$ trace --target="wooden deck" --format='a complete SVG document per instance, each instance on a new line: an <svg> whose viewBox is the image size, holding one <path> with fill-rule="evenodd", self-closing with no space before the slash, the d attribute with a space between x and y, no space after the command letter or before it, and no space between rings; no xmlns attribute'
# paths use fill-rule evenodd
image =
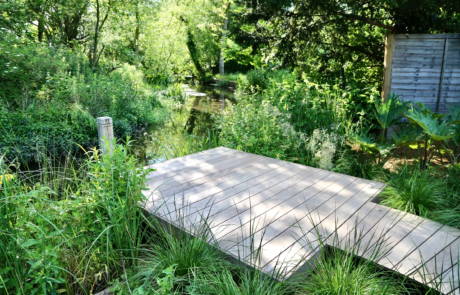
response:
<svg viewBox="0 0 460 295"><path fill-rule="evenodd" d="M149 198L144 208L161 219L177 227L187 230L194 226L198 227L207 218L212 222L210 228L223 251L236 258L241 257L246 264L259 268L267 274L282 270L284 278L288 278L294 273L303 271L320 250L318 236L330 246L349 249L350 245L360 245L357 254L362 257L370 257L372 250L381 245L383 236L385 246L379 264L423 283L431 285L445 294L459 294L459 273L460 231L441 224L370 202L384 188L384 184L341 174L220 147L200 153L190 155L149 166L158 170L149 174L148 190L143 193ZM253 254L254 248L262 249L260 257Z"/></svg>

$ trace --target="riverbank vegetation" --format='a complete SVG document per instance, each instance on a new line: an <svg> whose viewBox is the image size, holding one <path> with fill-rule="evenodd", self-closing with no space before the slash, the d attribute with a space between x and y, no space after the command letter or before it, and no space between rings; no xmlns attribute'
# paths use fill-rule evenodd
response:
<svg viewBox="0 0 460 295"><path fill-rule="evenodd" d="M389 33L459 33L460 4L455 1L246 1L196 0L192 1L42 0L13 0L0 3L0 294L92 294L110 287L114 294L431 294L437 292L380 267L371 260L358 259L351 244L348 252L325 247L309 274L287 281L273 280L261 272L238 263L230 263L210 235L210 227L188 228L195 236L178 234L141 209L144 185L156 173L143 169L147 153L159 155L159 161L222 146L382 182L388 185L381 197L382 204L460 229L460 107L452 106L448 114L435 114L420 103L403 101L393 94L382 100L381 95L385 36ZM225 88L229 81L237 81L235 98L212 110L198 98L187 96L181 84L188 83L193 87L210 82L213 77L221 80L217 86ZM112 116L117 142L112 154L101 155L98 149L96 117ZM138 153L132 145L145 144L146 140L155 141L154 150ZM279 279L285 270L277 269Z"/></svg>

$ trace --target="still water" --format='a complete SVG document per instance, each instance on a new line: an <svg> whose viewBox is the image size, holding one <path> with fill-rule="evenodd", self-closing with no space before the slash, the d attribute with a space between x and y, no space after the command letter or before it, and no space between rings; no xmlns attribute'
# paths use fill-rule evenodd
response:
<svg viewBox="0 0 460 295"><path fill-rule="evenodd" d="M207 137L209 132L213 130L215 121L214 116L230 105L235 103L233 92L225 88L214 87L210 86L204 86L202 87L193 87L194 91L206 94L206 96L187 96L184 103L179 107L176 108L168 122L164 125L152 126L145 131L140 137L135 139L134 151L141 164L146 165L161 162L167 160L168 155L167 150L186 148L182 146L189 144L191 137L187 135L195 137Z"/></svg>

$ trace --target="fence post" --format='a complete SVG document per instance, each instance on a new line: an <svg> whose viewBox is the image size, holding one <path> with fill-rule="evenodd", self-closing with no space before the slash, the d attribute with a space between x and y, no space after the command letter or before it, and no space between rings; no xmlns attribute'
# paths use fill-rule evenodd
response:
<svg viewBox="0 0 460 295"><path fill-rule="evenodd" d="M113 142L114 138L113 127L113 122L111 117L98 117L97 120L98 136L99 142L99 146L101 150L104 154L113 150ZM105 141L106 139L109 143L109 149L108 151L105 145Z"/></svg>

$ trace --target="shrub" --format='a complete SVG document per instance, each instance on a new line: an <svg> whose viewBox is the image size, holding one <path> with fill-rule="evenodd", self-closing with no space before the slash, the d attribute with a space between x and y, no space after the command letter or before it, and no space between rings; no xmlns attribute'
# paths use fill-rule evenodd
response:
<svg viewBox="0 0 460 295"><path fill-rule="evenodd" d="M344 141L343 137L332 132L330 133L325 129L316 129L308 140L308 149L314 157L314 162L316 166L322 169L328 170L332 170L334 167L334 162L337 151L344 145Z"/></svg>
<svg viewBox="0 0 460 295"><path fill-rule="evenodd" d="M246 75L247 85L240 85L242 86L249 91L254 92L258 92L267 89L267 88L269 84L268 78L269 80L269 71L265 69L261 68L260 69L256 69L249 71Z"/></svg>
<svg viewBox="0 0 460 295"><path fill-rule="evenodd" d="M258 102L253 100L252 102L242 103L229 108L225 111L223 116L218 116L218 125L220 129L220 144L232 148L276 158L285 159L296 157L301 149L305 150L305 137L300 133L295 131L289 120L289 115L282 112L267 101Z"/></svg>
<svg viewBox="0 0 460 295"><path fill-rule="evenodd" d="M148 125L164 122L166 117L158 98L157 91L145 83L143 73L126 64L112 72L106 72L103 66L95 70L88 66L86 57L82 54L64 47L50 47L43 44L22 44L19 39L11 38L0 39L0 67L7 69L0 72L0 132L5 134L0 140L0 152L11 160L17 158L24 162L38 159L43 151L57 156L65 151L75 151L79 145L87 148L95 145L97 141L96 134L95 117L108 116L113 117L115 135L122 138L132 134Z"/></svg>
<svg viewBox="0 0 460 295"><path fill-rule="evenodd" d="M50 155L52 156L61 155L67 152L74 152L79 149L78 145L85 146L94 145L97 134L95 119L85 111L75 107L62 106L58 105L52 106L45 108L35 107L31 106L24 111L9 112L4 106L0 106L0 131L3 135L0 139L0 154L5 156L10 160L17 158L20 162L27 163L33 161L40 162L44 156Z"/></svg>

